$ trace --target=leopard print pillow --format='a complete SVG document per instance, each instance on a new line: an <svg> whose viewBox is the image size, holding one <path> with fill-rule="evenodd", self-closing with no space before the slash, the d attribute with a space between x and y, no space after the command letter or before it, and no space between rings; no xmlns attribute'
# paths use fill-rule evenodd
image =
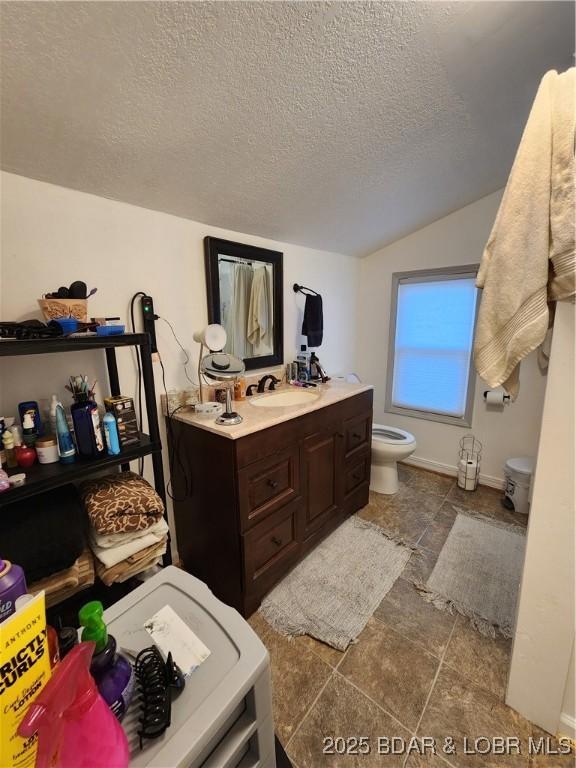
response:
<svg viewBox="0 0 576 768"><path fill-rule="evenodd" d="M83 483L80 489L84 505L91 523L97 532L101 534L123 533L145 530L160 519L164 513L164 505L158 494L145 479L131 472L122 472Z"/></svg>

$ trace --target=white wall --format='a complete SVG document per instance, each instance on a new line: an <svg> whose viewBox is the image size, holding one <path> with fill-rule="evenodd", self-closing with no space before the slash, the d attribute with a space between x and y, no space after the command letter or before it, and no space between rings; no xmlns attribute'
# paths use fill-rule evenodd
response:
<svg viewBox="0 0 576 768"><path fill-rule="evenodd" d="M1 249L0 298L3 319L19 320L40 315L36 301L42 294L80 278L99 290L89 303L90 316L121 316L127 323L129 299L138 289L153 295L156 312L169 320L192 359L192 375L196 364L198 349L192 338L193 331L205 326L207 319L203 247L203 236L211 235L284 251L284 328L285 360L292 360L301 340L300 333L304 296L293 294L292 285L296 281L320 291L324 299L324 341L318 354L329 371L352 370L354 361L357 284L360 266L357 259L215 228L207 225L2 172L1 199L2 245ZM12 415L19 400L48 398L56 391L67 404L70 399L63 386L69 374L83 371L98 378L100 398L108 391L102 355L76 353L76 357L52 356L1 360L0 383L3 388L0 413ZM166 370L168 388L188 385L182 366L183 356L165 323L157 322L158 344ZM135 366L129 350L118 350L118 361L123 392L129 396L135 392ZM160 368L155 366L157 393L161 392Z"/></svg>
<svg viewBox="0 0 576 768"><path fill-rule="evenodd" d="M438 470L455 470L459 441L464 434L471 431L483 444L481 481L497 486L501 483L503 462L510 456L536 455L546 377L541 374L534 354L521 363L521 389L517 402L500 410L489 410L482 398L487 386L477 377L475 389L472 429L388 413L384 412L390 310L391 278L393 272L478 263L492 226L502 193L498 191L392 244L362 260L358 307L359 349L357 369L362 379L375 385L375 421L408 430L416 436L418 447L413 457L414 462Z"/></svg>
<svg viewBox="0 0 576 768"><path fill-rule="evenodd" d="M571 303L557 303L552 342L550 365L527 536L526 551L517 611L517 619L506 702L526 717L551 733L559 730L574 737L574 681L573 658L575 615L575 489L574 485L576 412L574 396L575 376L575 308ZM572 663L571 681L568 674Z"/></svg>

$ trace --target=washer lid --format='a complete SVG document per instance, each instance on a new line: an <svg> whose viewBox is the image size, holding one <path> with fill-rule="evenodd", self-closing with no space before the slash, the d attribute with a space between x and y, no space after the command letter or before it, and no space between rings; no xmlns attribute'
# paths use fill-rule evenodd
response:
<svg viewBox="0 0 576 768"><path fill-rule="evenodd" d="M535 459L532 457L519 457L517 458L511 458L506 461L506 468L510 469L524 475L530 475L533 473L535 465Z"/></svg>

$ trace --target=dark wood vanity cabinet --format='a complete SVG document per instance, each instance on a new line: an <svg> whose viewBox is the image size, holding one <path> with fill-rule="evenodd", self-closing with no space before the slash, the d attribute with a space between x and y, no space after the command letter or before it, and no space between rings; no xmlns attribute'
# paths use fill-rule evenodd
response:
<svg viewBox="0 0 576 768"><path fill-rule="evenodd" d="M350 515L368 503L373 391L368 390L296 418L237 439L215 434L192 424L172 419L169 436L174 505L178 549L184 568L207 583L216 596L248 616L256 610L265 594L311 549Z"/></svg>

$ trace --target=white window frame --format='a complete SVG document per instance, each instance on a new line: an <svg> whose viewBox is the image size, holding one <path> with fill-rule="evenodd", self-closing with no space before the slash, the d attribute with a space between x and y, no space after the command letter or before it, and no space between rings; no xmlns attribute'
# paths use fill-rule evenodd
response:
<svg viewBox="0 0 576 768"><path fill-rule="evenodd" d="M470 428L472 422L476 377L472 353L470 357L466 403L464 415L459 417L424 410L420 410L393 405L392 400L397 315L398 289L400 284L409 282L420 283L430 281L470 278L476 278L479 266L478 264L467 265L393 273L392 278L390 324L388 354L386 380L385 412ZM476 309L474 321L474 330L476 326L478 310L480 301L478 296L476 303Z"/></svg>

